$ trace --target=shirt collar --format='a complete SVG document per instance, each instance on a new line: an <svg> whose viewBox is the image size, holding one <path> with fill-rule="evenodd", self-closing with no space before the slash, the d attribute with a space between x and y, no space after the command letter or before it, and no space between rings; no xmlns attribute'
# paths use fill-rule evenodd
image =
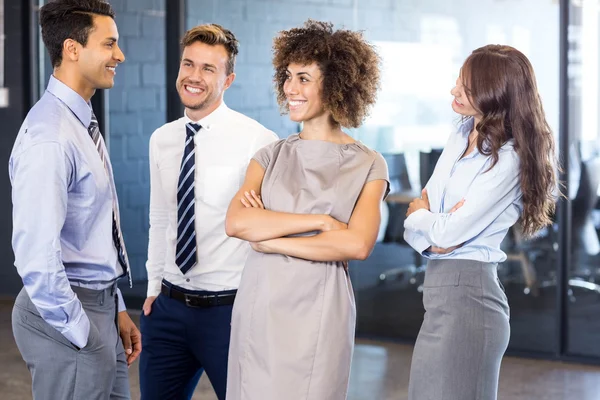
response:
<svg viewBox="0 0 600 400"><path fill-rule="evenodd" d="M81 96L68 86L53 76L51 75L47 87L47 91L64 103L75 115L87 129L91 122L92 109L90 104L85 101Z"/></svg>
<svg viewBox="0 0 600 400"><path fill-rule="evenodd" d="M474 126L474 117L468 117L468 118L462 121L460 126L459 127L458 131L463 137L467 138L471 131L473 130Z"/></svg>
<svg viewBox="0 0 600 400"><path fill-rule="evenodd" d="M470 133L474 127L474 117L469 117L464 120L458 128L458 132L462 135L464 139L468 141L468 137ZM514 147L514 139L511 138L503 144L502 148L507 147L511 148ZM480 154L478 148L475 149L474 153ZM470 157L465 157L468 158Z"/></svg>
<svg viewBox="0 0 600 400"><path fill-rule="evenodd" d="M184 118L186 123L192 123L201 125L202 129L209 130L223 120L228 108L224 101L222 101L218 108L205 117L198 121L194 121L190 119L184 110Z"/></svg>

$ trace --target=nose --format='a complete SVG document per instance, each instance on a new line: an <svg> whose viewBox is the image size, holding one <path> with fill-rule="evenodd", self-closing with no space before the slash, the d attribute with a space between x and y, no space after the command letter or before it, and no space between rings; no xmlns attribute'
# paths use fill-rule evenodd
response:
<svg viewBox="0 0 600 400"><path fill-rule="evenodd" d="M455 86L451 89L450 93L451 95L456 97L460 97L460 94L457 88L457 86Z"/></svg>
<svg viewBox="0 0 600 400"><path fill-rule="evenodd" d="M293 95L298 94L297 85L294 79L293 78L285 81L284 86L284 93L288 95Z"/></svg>
<svg viewBox="0 0 600 400"><path fill-rule="evenodd" d="M118 45L115 45L115 53L113 56L117 62L121 63L125 61L125 56L124 54Z"/></svg>
<svg viewBox="0 0 600 400"><path fill-rule="evenodd" d="M201 66L200 66L196 68L193 68L190 74L186 79L193 83L198 83L203 81L203 70Z"/></svg>

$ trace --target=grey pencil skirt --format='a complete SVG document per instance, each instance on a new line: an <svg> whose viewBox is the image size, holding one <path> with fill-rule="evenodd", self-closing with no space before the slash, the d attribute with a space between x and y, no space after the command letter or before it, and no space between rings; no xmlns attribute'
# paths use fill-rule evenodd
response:
<svg viewBox="0 0 600 400"><path fill-rule="evenodd" d="M424 283L423 299L425 311L424 321L418 335L412 359L409 386L409 400L496 400L501 361L507 347L510 334L508 301L497 277L497 264L479 262L470 260L430 260L427 266Z"/></svg>

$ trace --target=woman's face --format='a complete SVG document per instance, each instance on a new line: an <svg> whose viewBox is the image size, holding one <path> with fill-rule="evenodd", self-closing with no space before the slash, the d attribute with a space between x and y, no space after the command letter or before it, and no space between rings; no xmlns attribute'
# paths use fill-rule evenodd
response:
<svg viewBox="0 0 600 400"><path fill-rule="evenodd" d="M463 79L460 74L456 81L455 85L452 89L450 93L454 98L452 102L452 109L457 113L464 116L473 116L480 119L481 116L479 112L472 106L463 84Z"/></svg>
<svg viewBox="0 0 600 400"><path fill-rule="evenodd" d="M314 62L307 65L303 65L295 63L289 63L287 70L287 78L284 84L283 88L287 101L287 106L289 111L290 119L296 122L305 122L325 114L325 111L322 99L322 75L319 66Z"/></svg>

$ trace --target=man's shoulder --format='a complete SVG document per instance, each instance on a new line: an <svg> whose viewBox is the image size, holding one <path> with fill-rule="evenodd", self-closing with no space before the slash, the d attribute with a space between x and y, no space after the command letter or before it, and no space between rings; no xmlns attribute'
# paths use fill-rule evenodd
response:
<svg viewBox="0 0 600 400"><path fill-rule="evenodd" d="M23 123L27 126L28 131L38 135L51 136L57 136L61 133L61 128L65 122L65 117L69 118L68 110L62 103L52 96L47 93L36 103L29 111Z"/></svg>
<svg viewBox="0 0 600 400"><path fill-rule="evenodd" d="M59 143L64 146L68 144L71 140L72 125L76 117L59 101L50 94L45 93L39 101L34 104L27 114L22 124L15 142L14 151L25 150L30 147L42 143Z"/></svg>

